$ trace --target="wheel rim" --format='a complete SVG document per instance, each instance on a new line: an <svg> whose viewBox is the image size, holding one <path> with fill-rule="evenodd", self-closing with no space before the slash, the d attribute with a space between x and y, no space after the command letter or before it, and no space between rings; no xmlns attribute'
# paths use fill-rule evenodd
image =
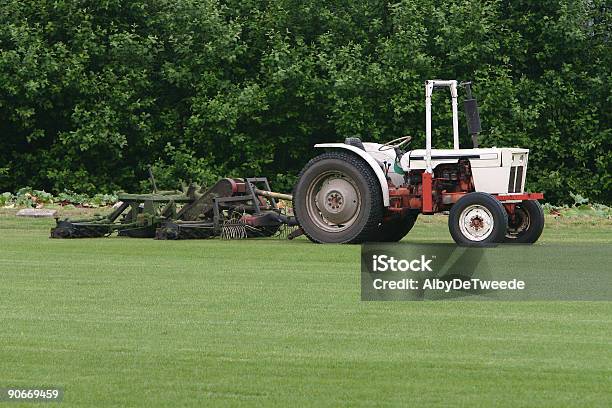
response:
<svg viewBox="0 0 612 408"><path fill-rule="evenodd" d="M507 238L515 239L521 234L529 230L530 226L530 220L529 213L525 209L518 205L515 208L514 218L510 220L506 235Z"/></svg>
<svg viewBox="0 0 612 408"><path fill-rule="evenodd" d="M472 205L465 208L461 213L459 220L459 226L462 234L468 239L472 241L483 241L492 234L494 226L494 219L490 210L482 205Z"/></svg>
<svg viewBox="0 0 612 408"><path fill-rule="evenodd" d="M357 221L361 207L361 198L359 190L354 181L344 173L336 171L330 171L318 175L310 184L306 193L306 201L308 216L318 227L328 232L340 232L349 228Z"/></svg>

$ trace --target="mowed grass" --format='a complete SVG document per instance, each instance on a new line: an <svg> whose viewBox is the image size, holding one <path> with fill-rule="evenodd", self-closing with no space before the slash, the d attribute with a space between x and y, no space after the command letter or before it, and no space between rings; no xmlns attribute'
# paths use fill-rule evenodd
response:
<svg viewBox="0 0 612 408"><path fill-rule="evenodd" d="M63 406L78 407L271 405L282 406L550 406L612 406L612 303L605 302L360 302L359 246L315 245L305 240L181 241L117 238L85 240L52 240L47 238L52 220L23 220L6 213L0 217L0 386L38 387L55 385L65 387ZM612 243L612 227L609 222L587 224L550 220L540 245L556 242L585 242ZM420 220L406 242L450 242L443 216ZM562 254L550 262L564 262Z"/></svg>

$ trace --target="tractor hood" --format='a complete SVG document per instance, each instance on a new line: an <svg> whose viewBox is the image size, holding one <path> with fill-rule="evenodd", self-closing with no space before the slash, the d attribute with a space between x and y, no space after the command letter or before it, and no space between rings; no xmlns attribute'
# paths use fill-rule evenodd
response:
<svg viewBox="0 0 612 408"><path fill-rule="evenodd" d="M529 150L520 148L494 148L454 149L431 149L431 163L433 170L439 165L456 163L461 159L469 159L476 191L498 194L523 193L525 184L528 156ZM426 169L426 149L417 149L409 152L402 156L400 163L403 171Z"/></svg>
<svg viewBox="0 0 612 408"><path fill-rule="evenodd" d="M517 155L516 159L522 156L522 160L526 162L529 150L520 148L494 148L454 149L431 149L432 169L440 164L455 163L462 159L469 159L472 167L509 167ZM426 149L417 149L409 152L402 156L400 163L404 171L422 169L426 168Z"/></svg>

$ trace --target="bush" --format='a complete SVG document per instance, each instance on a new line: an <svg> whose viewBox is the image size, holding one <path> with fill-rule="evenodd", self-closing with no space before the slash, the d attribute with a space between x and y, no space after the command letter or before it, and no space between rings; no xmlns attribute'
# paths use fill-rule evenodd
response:
<svg viewBox="0 0 612 408"><path fill-rule="evenodd" d="M1 194L0 195L0 206L5 206L13 202L14 200L14 195L9 192L5 192Z"/></svg>
<svg viewBox="0 0 612 408"><path fill-rule="evenodd" d="M117 195L113 194L97 194L89 200L87 200L87 202L93 205L98 206L106 206L115 204L118 200L118 199Z"/></svg>
<svg viewBox="0 0 612 408"><path fill-rule="evenodd" d="M220 176L269 176L274 187L287 190L304 163L314 155L313 144L324 141L340 141L351 135L378 142L409 134L414 136L413 147L424 147L423 81L430 78L472 79L483 117L482 145L517 146L531 148L528 188L541 191L554 203L568 202L570 190L596 202L611 203L612 134L609 101L611 57L609 50L609 7L604 0L502 1L405 1L393 2L274 0L265 3L248 0L149 0L90 2L84 8L80 2L5 0L0 7L0 190L12 190L26 184L57 193L68 189L92 195L122 190L146 190L147 165L152 164L159 174L159 188L175 188L180 181L213 181ZM434 99L434 143L438 146L450 145L448 102L437 95ZM469 144L465 121L461 121L462 143Z"/></svg>
<svg viewBox="0 0 612 408"><path fill-rule="evenodd" d="M74 205L92 207L99 207L113 205L119 200L116 194L97 194L92 197L82 194L78 194L71 191L66 191L55 196L44 191L34 190L29 187L25 187L18 190L16 194L8 192L0 193L0 207L13 205L19 207L32 207L39 205L58 203L61 205Z"/></svg>
<svg viewBox="0 0 612 408"><path fill-rule="evenodd" d="M602 204L594 203L589 205L589 200L583 197L579 194L569 193L574 202L572 205L568 205L556 206L546 202L543 206L545 213L569 217L591 217L612 219L612 207Z"/></svg>
<svg viewBox="0 0 612 408"><path fill-rule="evenodd" d="M67 190L57 195L56 202L64 204L74 204L81 205L90 201L90 198L85 194L81 194L75 193L69 190Z"/></svg>

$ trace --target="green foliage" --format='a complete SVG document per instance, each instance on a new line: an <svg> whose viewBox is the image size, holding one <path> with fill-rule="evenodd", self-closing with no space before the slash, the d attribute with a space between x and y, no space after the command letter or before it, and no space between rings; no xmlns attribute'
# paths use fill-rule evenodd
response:
<svg viewBox="0 0 612 408"><path fill-rule="evenodd" d="M546 213L559 216L574 218L599 218L612 219L612 207L603 204L595 203L589 203L589 199L577 194L570 192L570 195L574 202L573 205L567 205L557 206L547 203L543 206Z"/></svg>
<svg viewBox="0 0 612 408"><path fill-rule="evenodd" d="M9 192L5 192L1 194L0 195L0 206L4 206L14 201L14 195Z"/></svg>
<svg viewBox="0 0 612 408"><path fill-rule="evenodd" d="M38 203L44 204L53 203L53 195L44 191L36 190L34 190L32 194L32 196L36 199L34 200Z"/></svg>
<svg viewBox="0 0 612 408"><path fill-rule="evenodd" d="M5 192L0 195L0 206L13 205L24 207L31 207L40 204L47 204L55 202L52 194L39 190L35 190L28 186L21 188L14 194L9 192Z"/></svg>
<svg viewBox="0 0 612 408"><path fill-rule="evenodd" d="M89 201L89 197L84 194L80 194L69 190L65 190L57 195L56 201L65 204L69 203L72 204L81 205Z"/></svg>
<svg viewBox="0 0 612 408"><path fill-rule="evenodd" d="M598 202L610 203L612 157L610 49L610 7L604 0L502 1L353 1L273 0L265 3L251 0L139 0L131 1L5 0L0 6L0 181L0 190L12 190L27 183L56 193L67 189L92 195L120 190L150 190L146 165L153 165L160 188L176 188L182 180L211 183L219 176L269 176L275 188L288 190L303 164L314 155L313 143L340 140L352 135L377 142L409 134L414 137L413 147L424 146L423 81L430 78L473 79L483 121L482 146L517 146L531 148L528 184L532 191L543 190L548 200L567 203L571 191ZM434 145L450 146L450 111L448 101L439 94L434 99Z"/></svg>
<svg viewBox="0 0 612 408"><path fill-rule="evenodd" d="M78 194L71 191L67 190L55 196L44 191L34 190L30 187L25 187L18 190L16 194L8 192L0 193L0 207L8 206L25 207L31 207L48 204L58 203L62 205L76 205L90 207L102 207L115 204L118 200L117 194L97 194L92 197L82 194Z"/></svg>
<svg viewBox="0 0 612 408"><path fill-rule="evenodd" d="M589 203L589 199L584 197L579 194L575 194L571 192L570 191L570 196L574 201L574 205L577 206L585 205Z"/></svg>
<svg viewBox="0 0 612 408"><path fill-rule="evenodd" d="M96 194L95 196L91 198L88 202L94 205L95 206L101 207L110 205L115 204L118 200L118 198L116 194Z"/></svg>

